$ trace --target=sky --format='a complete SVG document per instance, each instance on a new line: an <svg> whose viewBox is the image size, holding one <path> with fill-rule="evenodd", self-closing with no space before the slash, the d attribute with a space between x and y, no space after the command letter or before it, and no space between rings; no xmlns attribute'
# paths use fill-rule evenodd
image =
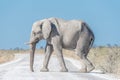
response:
<svg viewBox="0 0 120 80"><path fill-rule="evenodd" d="M94 45L100 46L104 46L108 44L113 45L115 44L120 45L120 0L0 0L0 49L9 49L20 48L27 49L30 47L24 44L24 43L29 41L32 25L35 21L47 18L53 17L62 18L66 20L76 19L85 21L93 31L95 35L95 40ZM45 44L45 41L43 40L44 41L40 41L36 48L40 48L42 45L44 48Z"/></svg>

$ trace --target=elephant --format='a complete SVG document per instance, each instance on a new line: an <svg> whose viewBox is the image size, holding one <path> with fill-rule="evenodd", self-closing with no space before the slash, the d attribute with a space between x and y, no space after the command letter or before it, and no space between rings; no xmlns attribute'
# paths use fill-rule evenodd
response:
<svg viewBox="0 0 120 80"><path fill-rule="evenodd" d="M92 46L94 42L95 38L93 33L86 22L79 20L63 20L65 19L50 17L52 18L48 18L34 22L32 26L31 36L30 37L30 41L26 43L30 46L30 69L33 73L34 71L33 67L34 61L34 55L36 47L36 45L39 41L43 39L46 40L45 55L45 57L43 61L43 66L41 70L39 71L45 72L49 71L48 66L51 55L54 50L55 52L61 68L60 71L63 72L67 72L68 70L65 63L62 51L62 49L74 50L76 55L79 57L82 64L80 71L81 72L85 73L90 72L95 68L91 61L87 58L88 53Z"/></svg>

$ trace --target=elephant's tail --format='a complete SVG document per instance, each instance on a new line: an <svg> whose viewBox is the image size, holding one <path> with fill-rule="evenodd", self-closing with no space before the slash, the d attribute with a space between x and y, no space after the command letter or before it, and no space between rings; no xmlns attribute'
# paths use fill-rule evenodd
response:
<svg viewBox="0 0 120 80"><path fill-rule="evenodd" d="M89 50L93 45L94 41L94 37L92 37L89 44L90 44L89 46Z"/></svg>
<svg viewBox="0 0 120 80"><path fill-rule="evenodd" d="M89 48L90 49L93 45L95 38L93 33L92 30L89 29L90 33L90 37Z"/></svg>

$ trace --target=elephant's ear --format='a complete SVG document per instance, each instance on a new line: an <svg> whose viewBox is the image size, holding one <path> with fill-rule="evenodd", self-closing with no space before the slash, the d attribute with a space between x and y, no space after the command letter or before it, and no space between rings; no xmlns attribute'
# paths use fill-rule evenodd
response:
<svg viewBox="0 0 120 80"><path fill-rule="evenodd" d="M51 30L51 22L49 20L45 20L42 26L42 31L44 39L45 39L49 38Z"/></svg>

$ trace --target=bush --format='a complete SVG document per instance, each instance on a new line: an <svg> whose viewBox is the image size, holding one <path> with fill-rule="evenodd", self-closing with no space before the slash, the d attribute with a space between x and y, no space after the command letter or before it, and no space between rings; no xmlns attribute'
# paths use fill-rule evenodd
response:
<svg viewBox="0 0 120 80"><path fill-rule="evenodd" d="M89 56L89 57L93 63L95 65L96 69L100 69L104 71L104 72L113 73L120 73L120 47L116 46L110 46L110 45L107 47L98 47L91 49Z"/></svg>

